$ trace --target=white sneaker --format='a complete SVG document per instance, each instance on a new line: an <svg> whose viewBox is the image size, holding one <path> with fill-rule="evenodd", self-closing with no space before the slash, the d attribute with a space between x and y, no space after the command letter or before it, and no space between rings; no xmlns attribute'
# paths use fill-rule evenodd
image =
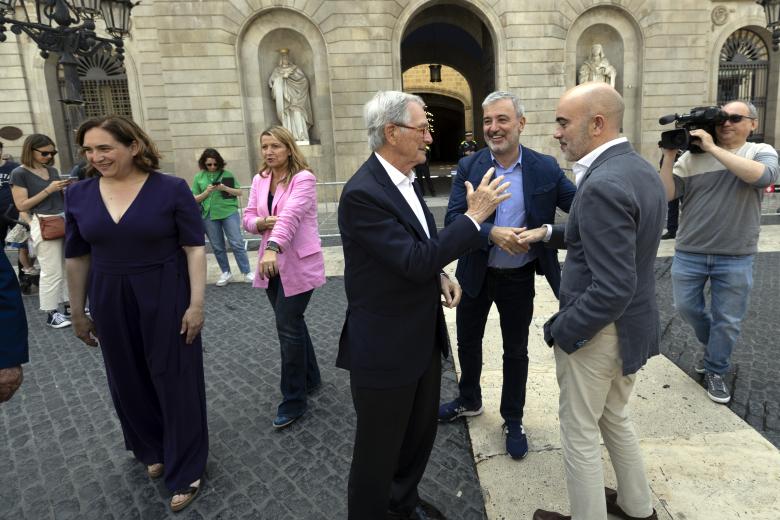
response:
<svg viewBox="0 0 780 520"><path fill-rule="evenodd" d="M219 280L216 282L216 286L221 287L226 286L232 279L233 278L232 273L228 272L223 272L220 276Z"/></svg>
<svg viewBox="0 0 780 520"><path fill-rule="evenodd" d="M254 279L254 274L253 272L249 272L244 275L245 279L247 283L253 283Z"/></svg>
<svg viewBox="0 0 780 520"><path fill-rule="evenodd" d="M48 314L47 325L53 328L57 329L67 327L71 325L71 321L67 319L64 315L57 311L53 311Z"/></svg>

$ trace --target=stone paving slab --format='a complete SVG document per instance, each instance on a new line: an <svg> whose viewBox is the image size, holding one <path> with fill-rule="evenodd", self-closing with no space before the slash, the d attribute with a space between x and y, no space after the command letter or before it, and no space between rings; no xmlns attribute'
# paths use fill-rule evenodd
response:
<svg viewBox="0 0 780 520"><path fill-rule="evenodd" d="M307 416L287 429L277 432L271 426L279 396L279 349L271 310L263 291L238 282L219 289L210 284L206 291L205 368L210 446L206 485L197 501L175 519L207 519L328 520L346 518L346 489L355 425L347 373L334 366L345 306L343 279L331 277L323 288L315 291L306 316L323 376L323 386L311 399ZM25 366L25 382L15 397L0 407L0 519L91 519L102 520L175 518L168 508L169 493L161 482L148 480L144 468L124 448L121 432L108 393L100 350L87 348L72 335L71 328L56 330L44 326L36 295L24 297L30 326L31 362ZM439 505L449 518L474 520L486 517L465 424L460 423L441 428L421 488L421 495ZM443 395L450 396L455 392L455 377L451 361L444 366Z"/></svg>

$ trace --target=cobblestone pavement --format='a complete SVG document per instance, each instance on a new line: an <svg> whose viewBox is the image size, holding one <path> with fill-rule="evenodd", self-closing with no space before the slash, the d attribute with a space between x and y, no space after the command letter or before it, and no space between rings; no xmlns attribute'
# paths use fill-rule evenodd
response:
<svg viewBox="0 0 780 520"><path fill-rule="evenodd" d="M207 288L207 323L204 334L210 449L206 485L197 501L176 519L346 519L346 489L355 425L347 372L334 367L338 339L346 305L342 278L330 278L324 288L315 291L306 316L323 376L323 386L312 396L307 416L284 431L274 431L271 424L279 397L279 349L271 311L263 291L242 283ZM122 435L110 399L99 349L89 349L73 337L70 329L55 330L44 326L36 295L24 297L30 323L31 361L25 368L25 380L20 392L0 409L0 519L155 519L175 517L168 509L169 493L161 482L148 480L143 466L124 450ZM421 487L421 495L439 505L450 519L481 519L486 516L464 422L442 426ZM447 363L442 391L445 398L455 395L455 379L451 363Z"/></svg>
<svg viewBox="0 0 780 520"><path fill-rule="evenodd" d="M780 371L780 358L778 354L778 305L780 301L780 253L760 253L756 258L754 269L754 283L747 316L742 325L742 332L732 355L732 370L725 380L732 389L732 400L729 407L776 446L780 449L780 385L775 385L775 380ZM701 380L701 376L694 372L694 355L701 347L690 326L675 313L672 301L671 270L672 258L662 258L656 262L657 291L661 315L662 339L661 351L694 379Z"/></svg>

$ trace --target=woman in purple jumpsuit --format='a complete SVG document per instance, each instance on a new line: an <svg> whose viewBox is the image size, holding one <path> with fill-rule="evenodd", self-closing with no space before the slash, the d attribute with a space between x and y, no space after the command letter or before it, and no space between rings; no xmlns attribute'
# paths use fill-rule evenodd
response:
<svg viewBox="0 0 780 520"><path fill-rule="evenodd" d="M126 447L144 464L151 479L164 475L166 486L174 493L170 506L175 512L187 506L198 494L208 455L208 439L201 339L205 285L204 231L200 213L186 181L158 172L159 153L148 137L134 122L116 115L87 121L78 129L77 140L88 162L91 177L68 188L66 198L66 238L65 249L74 333L88 345L101 344L109 388L123 432ZM92 320L84 313L87 290Z"/></svg>

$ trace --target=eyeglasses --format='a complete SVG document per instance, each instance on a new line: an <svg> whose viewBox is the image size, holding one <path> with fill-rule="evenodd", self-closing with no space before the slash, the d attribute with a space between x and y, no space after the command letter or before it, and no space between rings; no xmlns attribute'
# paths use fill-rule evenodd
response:
<svg viewBox="0 0 780 520"><path fill-rule="evenodd" d="M423 127L414 127L399 123L392 123L396 126L412 130L414 130L419 133L420 137L424 137L426 133L430 134L431 130L430 124L427 124Z"/></svg>
<svg viewBox="0 0 780 520"><path fill-rule="evenodd" d="M206 162L205 165L207 167L216 167L217 165L218 164L214 162L210 163Z"/></svg>
<svg viewBox="0 0 780 520"><path fill-rule="evenodd" d="M727 119L727 121L731 122L732 124L736 124L741 122L744 119L754 120L758 118L747 116L739 114L728 114ZM721 125L725 123L725 121L722 123L720 123Z"/></svg>
<svg viewBox="0 0 780 520"><path fill-rule="evenodd" d="M54 150L55 151L42 151L38 149L32 149L35 151L39 153L44 157L53 157L57 155L58 151Z"/></svg>

